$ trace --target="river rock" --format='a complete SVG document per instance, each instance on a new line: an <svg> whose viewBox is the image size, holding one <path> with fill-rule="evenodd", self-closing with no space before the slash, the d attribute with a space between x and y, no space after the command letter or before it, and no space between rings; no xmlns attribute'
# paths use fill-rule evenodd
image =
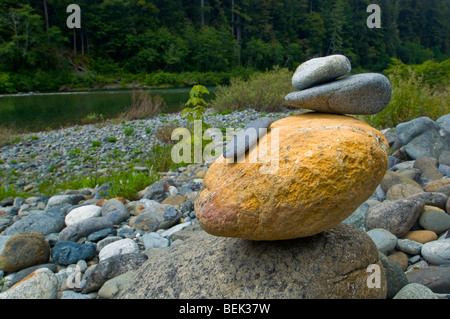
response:
<svg viewBox="0 0 450 319"><path fill-rule="evenodd" d="M50 254L50 247L48 243L41 234L34 232L29 232L27 233L23 233L12 235L6 242L0 256L0 270L3 270L7 272L15 272L31 266L46 263L48 262Z"/></svg>
<svg viewBox="0 0 450 319"><path fill-rule="evenodd" d="M59 234L59 240L64 241L78 241L80 238L85 237L94 232L107 228L113 228L113 222L107 217L95 217L93 218L86 219L74 224L73 224L63 229Z"/></svg>
<svg viewBox="0 0 450 319"><path fill-rule="evenodd" d="M51 255L54 262L61 265L67 265L74 264L81 260L90 260L96 256L96 246L93 244L82 244L71 241L58 241L52 249Z"/></svg>
<svg viewBox="0 0 450 319"><path fill-rule="evenodd" d="M45 209L46 211L65 205L63 204L77 205L80 201L85 199L86 198L82 195L78 194L75 194L71 195L56 195L51 197L48 201Z"/></svg>
<svg viewBox="0 0 450 319"><path fill-rule="evenodd" d="M448 195L446 196L450 196L450 178L444 178L446 179L437 180L426 183L424 190L428 192L438 192Z"/></svg>
<svg viewBox="0 0 450 319"><path fill-rule="evenodd" d="M415 241L423 244L438 239L437 234L432 231L428 230L412 230L402 237L402 239L407 239Z"/></svg>
<svg viewBox="0 0 450 319"><path fill-rule="evenodd" d="M421 254L426 261L435 265L450 264L450 238L446 239L438 240L426 243L422 247Z"/></svg>
<svg viewBox="0 0 450 319"><path fill-rule="evenodd" d="M437 180L442 178L443 177L442 173L439 172L438 168L439 164L437 159L432 157L419 157L414 163L413 167L419 169L420 173L421 173L421 177L433 180Z"/></svg>
<svg viewBox="0 0 450 319"><path fill-rule="evenodd" d="M299 65L296 70L292 78L292 84L295 89L302 90L313 86L320 83L331 81L347 74L351 71L351 64L348 58L342 55L333 55L329 56L311 59Z"/></svg>
<svg viewBox="0 0 450 319"><path fill-rule="evenodd" d="M437 159L443 151L450 151L450 134L444 130L434 121L426 117L420 117L407 122L398 124L396 128L398 136L403 145L405 145L405 150L409 157L413 159L416 159L420 157L433 157Z"/></svg>
<svg viewBox="0 0 450 319"><path fill-rule="evenodd" d="M103 285L107 281L120 275L125 273L139 268L148 258L146 255L139 253L130 253L128 254L119 254L103 260L98 263L95 267L89 274L86 279L86 284L83 288L81 292L85 294L91 292L99 290Z"/></svg>
<svg viewBox="0 0 450 319"><path fill-rule="evenodd" d="M409 263L409 259L407 255L404 252L400 251L396 251L386 256L395 262L403 271L406 271L408 267Z"/></svg>
<svg viewBox="0 0 450 319"><path fill-rule="evenodd" d="M58 282L57 278L53 272L47 268L40 268L32 273L26 277L21 281L6 291L0 294L0 299L56 299L58 292Z"/></svg>
<svg viewBox="0 0 450 319"><path fill-rule="evenodd" d="M52 233L59 233L65 226L65 212L64 208L59 208L52 209L45 212L29 215L17 221L9 227L2 233L5 235L12 235L21 233L26 232L35 232L39 233L44 236L46 236ZM69 208L67 205L65 209Z"/></svg>
<svg viewBox="0 0 450 319"><path fill-rule="evenodd" d="M386 286L384 269L381 265L376 247L370 238L361 230L346 224L340 224L331 229L310 237L283 241L251 241L235 238L221 238L206 234L196 237L195 245L188 241L160 250L152 255L151 259L139 268L134 277L121 293L120 298L138 299L179 298L193 299L202 298L223 298L227 299L240 298L248 299L265 298L271 299L282 298L358 298L386 298ZM369 289L367 283L368 274L365 269L373 263L381 267L380 289ZM198 280L205 277L208 280Z"/></svg>
<svg viewBox="0 0 450 319"><path fill-rule="evenodd" d="M160 249L165 248L169 246L169 240L158 233L152 232L150 232L143 235L142 238L144 245L145 249L159 248Z"/></svg>
<svg viewBox="0 0 450 319"><path fill-rule="evenodd" d="M389 299L393 298L398 291L400 291L403 287L409 283L407 278L402 269L391 259L386 256L382 253L379 253L380 260L382 264L385 271L386 276L387 290L386 298Z"/></svg>
<svg viewBox="0 0 450 319"><path fill-rule="evenodd" d="M130 214L127 208L123 202L117 199L110 199L103 204L101 208L101 216L108 217L113 223L113 224L117 225L127 220L130 216Z"/></svg>
<svg viewBox="0 0 450 319"><path fill-rule="evenodd" d="M146 232L152 232L156 231L160 229L166 229L177 223L180 219L182 215L180 211L174 207L168 204L160 204L160 205L149 208L142 211L139 215L135 217L130 220L129 224L132 228Z"/></svg>
<svg viewBox="0 0 450 319"><path fill-rule="evenodd" d="M407 239L398 239L397 241L396 248L400 251L404 252L411 255L416 255L420 253L423 244L419 242L413 240Z"/></svg>
<svg viewBox="0 0 450 319"><path fill-rule="evenodd" d="M174 185L174 181L170 178L167 178L167 179L155 182L147 188L147 190L143 198L145 199L154 200L158 202L162 201L167 197L166 193L168 193L169 187Z"/></svg>
<svg viewBox="0 0 450 319"><path fill-rule="evenodd" d="M430 230L434 232L438 235L449 229L450 229L450 216L444 211L436 207L429 206L425 206L423 213L420 216L418 220L421 227L427 230Z"/></svg>
<svg viewBox="0 0 450 319"><path fill-rule="evenodd" d="M389 230L393 234L398 237L404 236L413 226L422 212L423 211L424 203L418 200L411 200L403 199L405 200L386 201L378 205L370 207L368 211L367 211L365 224L367 231L376 228L381 228Z"/></svg>
<svg viewBox="0 0 450 319"><path fill-rule="evenodd" d="M410 184L415 187L420 188L422 187L416 182L410 178L401 174L401 173L394 171L387 171L380 184L381 188L386 192L392 187L397 184Z"/></svg>
<svg viewBox="0 0 450 319"><path fill-rule="evenodd" d="M417 283L411 283L404 286L393 298L394 299L438 299L436 295L434 294L432 290L425 286Z"/></svg>
<svg viewBox="0 0 450 319"><path fill-rule="evenodd" d="M421 200L423 201L425 205L429 205L438 207L442 209L445 209L446 204L448 196L442 193L432 192L424 192L420 193L417 193L409 196L408 199L414 199Z"/></svg>
<svg viewBox="0 0 450 319"><path fill-rule="evenodd" d="M84 205L86 206L81 206L76 208L72 210L66 215L65 219L65 223L68 227L69 226L78 222L82 220L94 217L99 217L100 215L101 207L94 205Z"/></svg>
<svg viewBox="0 0 450 319"><path fill-rule="evenodd" d="M448 293L450 290L450 267L446 266L432 266L425 268L415 268L405 273L410 283L418 283L426 286L430 289L435 293Z"/></svg>
<svg viewBox="0 0 450 319"><path fill-rule="evenodd" d="M382 111L390 101L391 95L391 85L388 79L383 75L376 73L363 73L342 78L335 81L323 84L304 90L290 93L284 98L290 106L305 109L309 109L325 113L348 114L361 114L366 115L375 114Z"/></svg>
<svg viewBox="0 0 450 319"><path fill-rule="evenodd" d="M230 140L226 146L223 156L226 158L240 158L249 148L253 147L256 143L263 135L267 133L267 128L271 125L272 121L269 117L263 117L249 123Z"/></svg>
<svg viewBox="0 0 450 319"><path fill-rule="evenodd" d="M129 271L105 282L98 292L98 296L102 298L109 299L113 299L117 298L120 293L123 289L134 276L136 272L137 271Z"/></svg>
<svg viewBox="0 0 450 319"><path fill-rule="evenodd" d="M402 184L398 184L394 185L390 188L389 189L386 194L386 199L389 200L397 200L404 199L412 195L424 192L422 188L414 185L413 184L405 183L406 184L400 183Z"/></svg>
<svg viewBox="0 0 450 319"><path fill-rule="evenodd" d="M447 132L450 133L450 113L447 114L437 119L436 122L439 126ZM448 164L449 166L450 164L450 163Z"/></svg>
<svg viewBox="0 0 450 319"><path fill-rule="evenodd" d="M44 263L46 264L42 264L29 267L23 269L19 271L14 273L14 275L11 279L11 280L7 281L6 284L9 288L13 286L32 273L38 269L43 268L47 268L53 272L53 273L57 272L57 266L53 263Z"/></svg>
<svg viewBox="0 0 450 319"><path fill-rule="evenodd" d="M122 254L135 253L139 253L139 248L136 242L129 238L125 238L114 242L107 245L100 250L99 255L99 260L101 261L107 258L117 255Z"/></svg>
<svg viewBox="0 0 450 319"><path fill-rule="evenodd" d="M90 234L90 235L87 236L87 240L91 242L97 242L111 235L112 236L116 236L117 234L117 233L116 229L112 228L106 228L101 230L100 230Z"/></svg>
<svg viewBox="0 0 450 319"><path fill-rule="evenodd" d="M260 139L258 149L269 149L266 144L273 142L272 134L277 130L279 138L279 151L266 152L259 154L258 161L249 163L248 158L256 158L258 152L256 146L246 156L245 163L227 164L223 157L217 158L207 171L203 184L204 188L195 200L195 210L198 221L207 232L217 236L239 237L256 240L276 240L310 236L330 228L342 221L355 211L362 203L372 195L386 172L387 166L387 142L381 133L362 122L350 117L338 115L310 113L288 117L272 123L270 132Z"/></svg>
<svg viewBox="0 0 450 319"><path fill-rule="evenodd" d="M386 229L378 228L377 228L367 231L367 233L374 242L380 252L381 252L385 255L387 255L396 247L397 241L397 237L387 230Z"/></svg>

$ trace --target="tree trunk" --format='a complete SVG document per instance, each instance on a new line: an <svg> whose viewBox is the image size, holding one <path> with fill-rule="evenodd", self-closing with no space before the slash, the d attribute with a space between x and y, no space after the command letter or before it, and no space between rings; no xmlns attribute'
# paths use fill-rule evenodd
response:
<svg viewBox="0 0 450 319"><path fill-rule="evenodd" d="M49 26L49 20L48 15L47 4L46 0L43 0L44 13L45 17L46 25L46 30L48 34Z"/></svg>
<svg viewBox="0 0 450 319"><path fill-rule="evenodd" d="M204 9L205 3L204 5L204 0L201 0L201 21L202 27L205 26L205 16Z"/></svg>
<svg viewBox="0 0 450 319"><path fill-rule="evenodd" d="M84 55L84 36L83 31L79 31L81 32L81 51L83 57Z"/></svg>
<svg viewBox="0 0 450 319"><path fill-rule="evenodd" d="M234 7L234 0L232 0L231 13L231 23L232 35L234 38L235 34L235 25L234 20L235 22Z"/></svg>
<svg viewBox="0 0 450 319"><path fill-rule="evenodd" d="M77 51L76 38L76 28L73 28L74 32L73 40L74 42L74 53L75 57L77 55Z"/></svg>

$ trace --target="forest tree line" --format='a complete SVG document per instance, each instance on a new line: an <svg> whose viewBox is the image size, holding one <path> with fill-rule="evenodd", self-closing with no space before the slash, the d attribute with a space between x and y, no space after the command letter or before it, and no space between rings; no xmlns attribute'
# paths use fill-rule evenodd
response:
<svg viewBox="0 0 450 319"><path fill-rule="evenodd" d="M234 70L265 70L277 66L293 69L301 62L314 57L338 53L347 55L356 69L379 71L387 68L392 58L396 58L407 64L418 64L431 59L442 61L450 57L450 0L225 0L78 0L74 1L48 0L1 0L0 5L0 92L41 88L45 91L52 80L57 86L71 80L71 73L100 75L199 72L230 72ZM71 3L76 3L81 9L81 29L69 29L66 24L67 15L66 8ZM381 9L381 28L370 29L366 25L368 4L378 4Z"/></svg>

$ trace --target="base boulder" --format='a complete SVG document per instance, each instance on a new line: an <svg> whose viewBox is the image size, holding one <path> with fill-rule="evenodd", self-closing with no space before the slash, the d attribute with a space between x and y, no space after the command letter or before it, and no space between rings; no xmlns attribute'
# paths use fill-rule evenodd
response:
<svg viewBox="0 0 450 319"><path fill-rule="evenodd" d="M134 277L123 290L120 297L125 299L186 298L210 298L214 299L227 298L281 298L300 298L305 299L316 298L327 299L331 298L344 299L350 298L365 299L386 297L386 285L384 269L379 260L378 251L374 243L365 232L350 225L340 224L331 229L311 237L280 241L252 241L241 239L216 237L206 234L196 237L195 244L188 240L181 244L159 251L140 267ZM368 265L378 264L380 273L379 288L369 288L371 281Z"/></svg>

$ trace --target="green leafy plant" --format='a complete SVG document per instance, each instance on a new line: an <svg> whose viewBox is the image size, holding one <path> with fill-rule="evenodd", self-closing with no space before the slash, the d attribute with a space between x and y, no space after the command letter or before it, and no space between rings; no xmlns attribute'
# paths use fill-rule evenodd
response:
<svg viewBox="0 0 450 319"><path fill-rule="evenodd" d="M128 137L129 137L133 134L135 130L134 126L130 125L123 125L122 128L123 126L123 131L125 136Z"/></svg>
<svg viewBox="0 0 450 319"><path fill-rule="evenodd" d="M274 68L274 70L252 74L248 80L240 78L232 78L229 86L220 86L216 93L215 98L211 103L212 107L220 111L233 110L231 111L240 110L249 107L253 108L257 110L267 112L283 110L288 106L284 98L286 94L292 91L292 72L284 68Z"/></svg>
<svg viewBox="0 0 450 319"><path fill-rule="evenodd" d="M203 94L209 94L209 92L205 86L201 85L194 85L191 90L189 94L189 100L185 103L186 107L183 109L182 114L189 122L193 122L195 120L201 120L204 113L206 109L205 108L207 104L203 98Z"/></svg>
<svg viewBox="0 0 450 319"><path fill-rule="evenodd" d="M92 141L92 147L100 147L101 146L101 142L99 141Z"/></svg>
<svg viewBox="0 0 450 319"><path fill-rule="evenodd" d="M115 137L109 137L107 140L108 142L113 143L117 142L119 140Z"/></svg>
<svg viewBox="0 0 450 319"><path fill-rule="evenodd" d="M81 122L84 124L91 124L103 121L104 119L103 115L101 114L91 113L81 119Z"/></svg>

